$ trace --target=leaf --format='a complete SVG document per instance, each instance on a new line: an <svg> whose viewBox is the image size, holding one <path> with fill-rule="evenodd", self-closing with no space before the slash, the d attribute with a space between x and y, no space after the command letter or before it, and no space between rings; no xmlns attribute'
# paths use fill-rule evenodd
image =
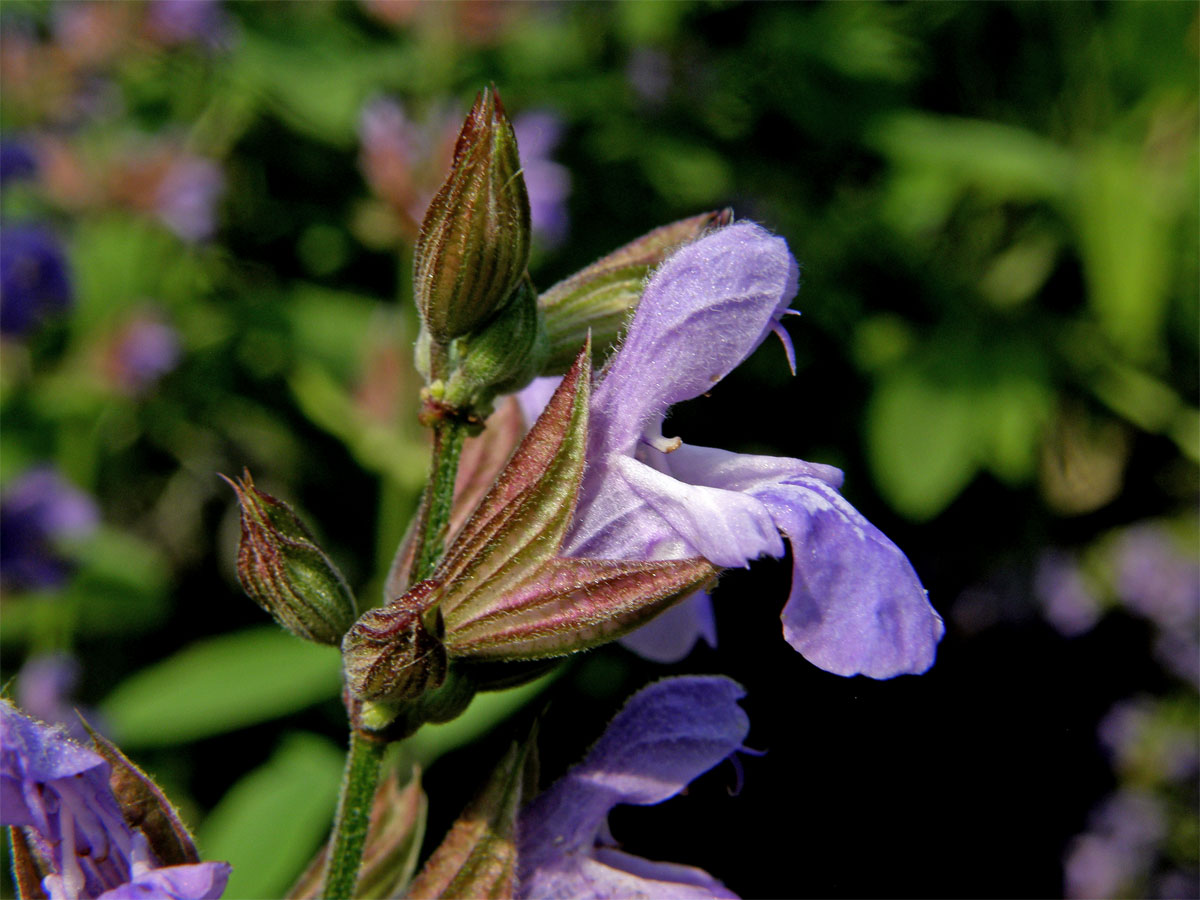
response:
<svg viewBox="0 0 1200 900"><path fill-rule="evenodd" d="M928 519L940 512L966 485L977 471L975 420L971 395L960 388L933 384L918 372L906 368L884 377L870 402L866 417L868 457L875 478L881 490L898 511L915 519Z"/></svg>
<svg viewBox="0 0 1200 900"><path fill-rule="evenodd" d="M335 808L344 754L325 739L306 733L291 733L267 762L242 778L226 794L198 831L203 858L229 861L234 867L224 896L231 898L257 898L280 897L311 856L328 828Z"/></svg>
<svg viewBox="0 0 1200 900"><path fill-rule="evenodd" d="M271 625L197 642L162 662L142 670L118 686L101 705L100 711L120 745L156 746L184 742L229 731L282 716L338 694L341 680L340 658L336 650L302 641Z"/></svg>

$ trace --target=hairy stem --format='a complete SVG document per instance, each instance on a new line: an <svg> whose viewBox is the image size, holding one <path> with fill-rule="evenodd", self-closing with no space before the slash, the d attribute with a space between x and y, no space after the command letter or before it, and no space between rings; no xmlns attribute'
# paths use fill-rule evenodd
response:
<svg viewBox="0 0 1200 900"><path fill-rule="evenodd" d="M353 897L366 839L372 805L380 776L380 764L387 744L353 730L334 825L333 838L322 896L328 900L348 900ZM433 571L444 552L444 544L450 517L459 460L466 433L464 426L454 421L441 421L435 428L432 472L422 500L411 583L427 578Z"/></svg>
<svg viewBox="0 0 1200 900"><path fill-rule="evenodd" d="M430 576L444 552L444 544L451 513L457 471L466 431L463 425L451 419L438 422L435 428L433 454L433 469L422 500L411 585Z"/></svg>
<svg viewBox="0 0 1200 900"><path fill-rule="evenodd" d="M335 819L336 827L322 897L326 900L348 900L353 897L368 829L372 804L379 779L381 762L387 743L368 738L353 731Z"/></svg>

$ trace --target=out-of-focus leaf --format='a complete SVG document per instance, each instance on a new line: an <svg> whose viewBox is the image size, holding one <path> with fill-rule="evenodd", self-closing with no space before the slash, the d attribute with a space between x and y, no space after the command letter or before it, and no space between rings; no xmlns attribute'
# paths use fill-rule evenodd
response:
<svg viewBox="0 0 1200 900"><path fill-rule="evenodd" d="M1031 131L995 122L936 116L907 110L890 116L878 122L871 139L884 153L903 169L934 173L957 187L974 187L997 200L1041 200L1063 197L1076 182L1075 160L1068 151Z"/></svg>
<svg viewBox="0 0 1200 900"><path fill-rule="evenodd" d="M51 597L35 593L5 598L3 637L5 644L27 640L49 622L68 623L90 637L136 633L157 625L164 615L169 578L166 561L153 545L113 528L102 526L86 538L71 542L63 548L67 556L78 564L78 571L65 588Z"/></svg>
<svg viewBox="0 0 1200 900"><path fill-rule="evenodd" d="M204 859L229 861L233 868L225 896L232 898L280 897L314 852L329 826L336 802L344 754L328 741L311 734L289 734L274 755L263 765L246 775L228 791L199 829L198 842Z"/></svg>
<svg viewBox="0 0 1200 900"><path fill-rule="evenodd" d="M361 363L363 345L374 318L382 311L378 303L362 296L306 284L295 287L289 293L285 312L291 323L296 351L301 358L319 360L333 369L338 376L348 378L357 373Z"/></svg>
<svg viewBox="0 0 1200 900"><path fill-rule="evenodd" d="M101 713L121 746L174 744L228 731L290 713L337 694L340 686L340 655L333 649L301 641L274 626L252 629L195 643L160 663L140 671L118 686L101 705Z"/></svg>
<svg viewBox="0 0 1200 900"><path fill-rule="evenodd" d="M1140 161L1137 151L1110 143L1096 148L1086 159L1076 205L1077 225L1088 284L1088 301L1108 338L1130 358L1137 361L1153 361L1161 351L1161 336L1167 309L1167 289L1172 279L1170 231L1171 217L1161 180Z"/></svg>
<svg viewBox="0 0 1200 900"><path fill-rule="evenodd" d="M725 157L704 146L672 139L662 139L648 143L641 161L646 175L664 198L682 207L717 204L731 192L732 174Z"/></svg>
<svg viewBox="0 0 1200 900"><path fill-rule="evenodd" d="M419 437L394 425L366 420L346 389L324 369L314 364L303 364L296 367L289 380L296 402L309 419L344 442L359 462L368 469L385 475L402 487L418 491L424 483L428 461L428 446Z"/></svg>
<svg viewBox="0 0 1200 900"><path fill-rule="evenodd" d="M915 519L926 519L941 511L966 485L976 472L973 400L968 391L932 384L917 372L906 368L883 378L866 411L866 433L868 457L878 486L895 509Z"/></svg>

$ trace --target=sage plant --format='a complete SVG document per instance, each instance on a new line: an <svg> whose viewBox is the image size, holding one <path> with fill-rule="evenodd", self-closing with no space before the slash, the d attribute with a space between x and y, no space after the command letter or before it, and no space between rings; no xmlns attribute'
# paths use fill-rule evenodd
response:
<svg viewBox="0 0 1200 900"><path fill-rule="evenodd" d="M419 417L433 432L431 472L410 533L396 553L380 603L359 597L294 510L257 487L249 473L231 482L241 506L240 580L249 596L297 638L340 647L351 741L330 840L294 886L292 897L729 897L720 873L639 858L614 847L605 820L616 804L659 804L741 749L749 728L740 686L720 675L664 679L635 694L579 764L541 791L534 736L515 741L432 855L417 869L424 820L418 773L399 773L382 764L387 748L424 725L458 718L478 692L512 688L544 673L566 657L621 639L653 659L677 659L712 628L710 593L724 570L791 553L792 587L782 614L783 636L804 658L835 674L884 678L927 670L944 629L905 555L840 496L841 472L827 465L690 445L662 431L670 407L706 392L776 333L795 368L790 342L780 323L799 289L799 267L785 240L727 211L704 213L651 231L543 292L529 274L532 212L516 132L495 89L481 91L458 136L450 173L425 215L414 257L414 295L421 323L414 359L424 378ZM215 897L224 881L219 862L200 863L162 794L100 737L94 752L5 708L6 727L25 737L5 749L4 788L31 794L79 772L91 780L60 794L60 809L97 810L86 840L115 842L114 871L93 877L65 854L68 833L29 804L4 821L20 827L22 897L39 884L52 896L127 896L103 891L176 872L193 874L145 896ZM127 796L105 794L105 764L154 801L156 828L132 825ZM37 742L52 742L71 766L47 768Z"/></svg>

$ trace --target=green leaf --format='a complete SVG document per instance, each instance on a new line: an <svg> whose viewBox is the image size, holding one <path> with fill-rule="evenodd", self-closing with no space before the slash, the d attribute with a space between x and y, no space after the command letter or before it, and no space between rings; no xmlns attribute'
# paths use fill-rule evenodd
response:
<svg viewBox="0 0 1200 900"><path fill-rule="evenodd" d="M343 759L342 752L327 741L312 734L295 733L287 736L278 750L265 764L246 775L228 791L200 828L198 842L204 859L229 861L234 868L224 896L248 898L281 897L314 852L329 827L337 798Z"/></svg>
<svg viewBox="0 0 1200 900"><path fill-rule="evenodd" d="M869 405L866 416L868 459L879 487L896 510L915 519L928 519L940 512L972 478L977 469L975 457L975 418L971 393L956 387L933 384L916 371L903 369L884 378Z"/></svg>
<svg viewBox="0 0 1200 900"><path fill-rule="evenodd" d="M1182 186L1169 187L1141 162L1142 149L1123 148L1114 144L1094 151L1086 161L1082 184L1077 196L1077 215L1081 249L1089 287L1088 301L1107 337L1129 357L1137 361L1155 360L1162 352L1161 340L1167 309L1172 273L1170 254L1173 212L1167 197Z"/></svg>
<svg viewBox="0 0 1200 900"><path fill-rule="evenodd" d="M337 694L340 686L340 657L336 650L302 641L272 626L243 631L195 643L160 663L142 670L118 686L100 707L118 743L124 746L150 746L180 743L233 730L290 713Z"/></svg>

